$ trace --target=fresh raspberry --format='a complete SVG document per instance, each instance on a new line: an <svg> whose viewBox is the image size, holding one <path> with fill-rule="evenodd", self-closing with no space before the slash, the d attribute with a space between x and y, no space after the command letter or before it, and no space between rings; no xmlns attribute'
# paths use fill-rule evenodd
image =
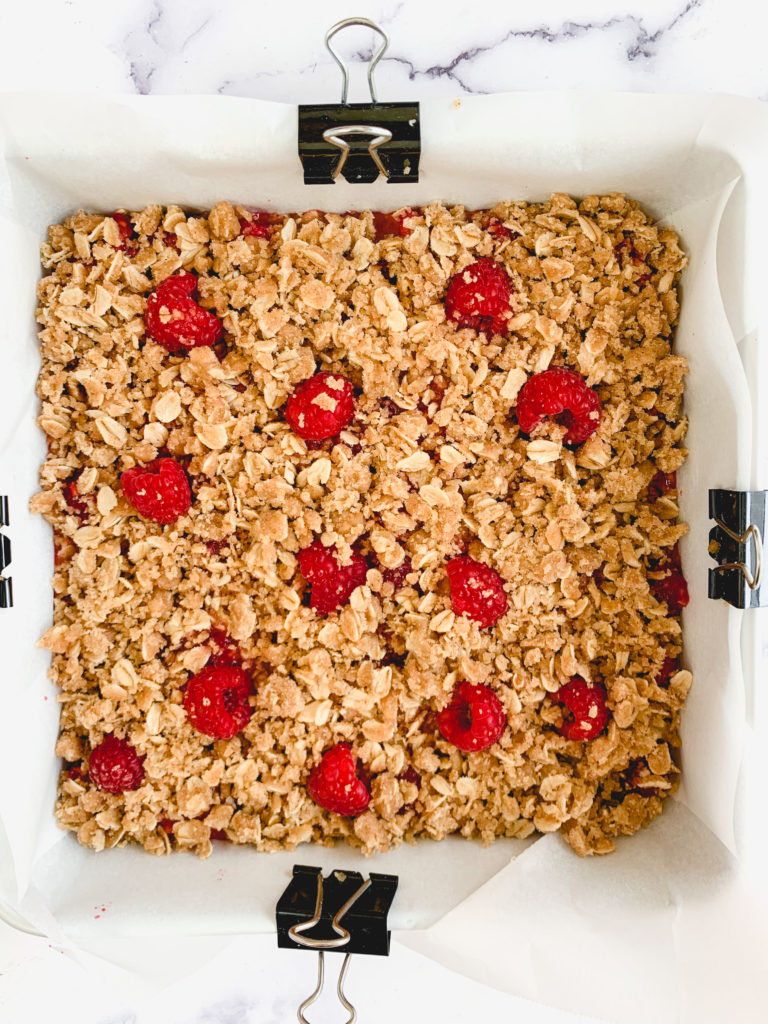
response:
<svg viewBox="0 0 768 1024"><path fill-rule="evenodd" d="M445 296L445 307L446 317L460 328L469 328L489 334L506 334L507 322L511 314L510 306L511 284L504 267L488 258L482 258L465 268L450 280Z"/></svg>
<svg viewBox="0 0 768 1024"><path fill-rule="evenodd" d="M407 576L413 572L412 562L410 557L406 553L401 564L396 568L382 568L382 575L384 582L392 584L394 591L396 592L407 585Z"/></svg>
<svg viewBox="0 0 768 1024"><path fill-rule="evenodd" d="M125 251L127 255L132 256L138 251L136 244L131 244L135 238L135 234L132 222L128 214L121 211L109 213L109 217L116 222L122 240L121 244L115 247L120 251Z"/></svg>
<svg viewBox="0 0 768 1024"><path fill-rule="evenodd" d="M504 590L502 577L493 568L464 555L449 560L446 565L446 571L449 579L452 609L457 614L463 614L479 624L483 628L493 627L508 609L508 601Z"/></svg>
<svg viewBox="0 0 768 1024"><path fill-rule="evenodd" d="M158 458L151 463L126 470L120 477L123 494L130 504L145 518L161 524L173 523L180 516L187 512L191 504L191 493L188 478L183 468L173 458Z"/></svg>
<svg viewBox="0 0 768 1024"><path fill-rule="evenodd" d="M654 501L663 495L677 488L676 472L668 474L658 470L648 485L648 496L649 500Z"/></svg>
<svg viewBox="0 0 768 1024"><path fill-rule="evenodd" d="M581 677L575 676L554 694L554 700L564 705L570 714L565 717L559 733L569 740L591 740L601 733L607 724L609 714L606 704L606 691L601 685L587 682Z"/></svg>
<svg viewBox="0 0 768 1024"><path fill-rule="evenodd" d="M234 665L211 665L189 679L184 692L184 706L191 723L198 732L221 739L230 739L246 726L253 712L248 699L252 689L250 677L242 668Z"/></svg>
<svg viewBox="0 0 768 1024"><path fill-rule="evenodd" d="M385 213L373 210L373 219L375 235L375 241L379 241L388 236L395 236L406 237L413 229L405 226L405 220L418 215L418 211L411 208L406 208L393 213Z"/></svg>
<svg viewBox="0 0 768 1024"><path fill-rule="evenodd" d="M295 433L305 440L319 441L336 436L352 421L355 410L353 385L341 375L322 371L300 383L289 398L285 410L285 418Z"/></svg>
<svg viewBox="0 0 768 1024"><path fill-rule="evenodd" d="M310 606L320 614L329 614L348 602L354 590L365 583L367 570L366 561L360 553L353 550L351 563L343 566L338 563L334 546L325 547L320 540L316 540L307 548L299 552L298 557L299 568L303 576L311 585Z"/></svg>
<svg viewBox="0 0 768 1024"><path fill-rule="evenodd" d="M115 794L137 789L142 783L144 776L143 763L144 759L127 740L119 738L112 734L107 734L102 741L92 751L89 763L90 778L98 789Z"/></svg>
<svg viewBox="0 0 768 1024"><path fill-rule="evenodd" d="M370 801L370 794L364 783L357 777L355 761L348 744L341 743L332 747L324 753L320 761L311 771L307 785L308 792L313 801L330 812L348 816L358 815L365 811Z"/></svg>
<svg viewBox="0 0 768 1024"><path fill-rule="evenodd" d="M520 390L517 401L517 419L521 431L529 435L544 418L549 418L568 429L564 440L570 444L580 444L596 431L601 421L601 404L597 395L575 371L562 367L555 367L530 377Z"/></svg>
<svg viewBox="0 0 768 1024"><path fill-rule="evenodd" d="M453 691L450 703L437 716L439 730L444 739L466 752L473 752L487 749L499 739L506 724L506 716L503 706L494 692L487 686L464 681L457 684Z"/></svg>
<svg viewBox="0 0 768 1024"><path fill-rule="evenodd" d="M212 346L222 337L223 325L215 315L199 306L192 296L198 286L197 278L192 273L182 272L164 280L148 297L144 319L147 333L157 342L171 352L177 352L201 346Z"/></svg>
<svg viewBox="0 0 768 1024"><path fill-rule="evenodd" d="M682 573L673 564L662 579L650 580L650 587L654 596L658 601L666 604L670 615L677 616L681 613L682 609L688 605L690 600L687 583Z"/></svg>

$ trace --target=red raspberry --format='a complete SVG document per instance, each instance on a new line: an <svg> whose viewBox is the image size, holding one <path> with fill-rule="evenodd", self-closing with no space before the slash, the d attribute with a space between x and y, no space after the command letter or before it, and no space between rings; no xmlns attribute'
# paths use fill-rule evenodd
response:
<svg viewBox="0 0 768 1024"><path fill-rule="evenodd" d="M367 809L370 801L370 794L364 783L356 776L356 764L348 744L342 743L332 747L324 753L320 761L312 770L309 777L307 787L311 799L320 806L333 813L349 816L359 815Z"/></svg>
<svg viewBox="0 0 768 1024"><path fill-rule="evenodd" d="M396 236L405 237L413 230L405 225L404 220L418 215L418 211L411 208L406 208L393 213L384 213L377 211L373 211L373 219L375 235L375 241L379 241L388 236Z"/></svg>
<svg viewBox="0 0 768 1024"><path fill-rule="evenodd" d="M499 740L506 724L506 716L503 706L494 692L487 686L464 681L457 684L453 691L450 703L437 716L439 730L444 739L466 752L473 752L487 749Z"/></svg>
<svg viewBox="0 0 768 1024"><path fill-rule="evenodd" d="M295 433L305 440L318 441L337 436L351 421L355 413L354 393L352 384L342 376L324 371L300 383L288 400L285 410L285 418Z"/></svg>
<svg viewBox="0 0 768 1024"><path fill-rule="evenodd" d="M198 284L196 276L185 271L164 280L148 297L144 319L147 333L157 342L171 352L177 352L200 346L212 346L222 338L223 325L215 315L203 308L191 297L197 289Z"/></svg>
<svg viewBox="0 0 768 1024"><path fill-rule="evenodd" d="M336 559L335 546L325 547L320 540L316 540L307 548L299 552L298 557L299 568L303 576L311 585L310 606L320 614L330 614L348 602L353 591L365 583L367 570L366 560L358 552L353 550L351 563L342 567Z"/></svg>
<svg viewBox="0 0 768 1024"><path fill-rule="evenodd" d="M488 258L481 258L450 279L445 296L445 308L447 319L453 322L460 328L469 328L489 334L505 334L507 330L507 320L511 315L510 306L511 284L504 267Z"/></svg>
<svg viewBox="0 0 768 1024"><path fill-rule="evenodd" d="M191 504L191 493L188 478L183 468L172 458L158 458L151 463L126 470L120 477L123 494L130 504L145 518L161 524L173 523L180 516L187 512Z"/></svg>
<svg viewBox="0 0 768 1024"><path fill-rule="evenodd" d="M115 247L120 251L125 251L127 255L132 256L137 252L137 246L134 244L129 244L135 237L133 225L128 214L121 211L117 211L109 214L110 218L115 221L118 227L122 240L121 244Z"/></svg>
<svg viewBox="0 0 768 1024"><path fill-rule="evenodd" d="M550 418L568 429L564 440L570 444L580 444L596 431L601 421L601 404L597 395L578 373L563 367L556 367L534 375L522 386L517 399L517 417L520 430L529 435L544 418Z"/></svg>
<svg viewBox="0 0 768 1024"><path fill-rule="evenodd" d="M686 580L682 573L673 565L668 571L664 578L650 581L650 587L654 596L658 601L666 604L670 615L677 616L681 613L682 609L688 605L690 599Z"/></svg>
<svg viewBox="0 0 768 1024"><path fill-rule="evenodd" d="M241 667L230 665L215 665L206 668L188 680L185 690L183 703L191 724L198 732L221 739L230 739L246 726L253 712L248 699L252 689L250 677Z"/></svg>
<svg viewBox="0 0 768 1024"><path fill-rule="evenodd" d="M658 470L648 485L648 498L652 501L656 500L662 495L677 489L676 471L668 475Z"/></svg>
<svg viewBox="0 0 768 1024"><path fill-rule="evenodd" d="M412 561L406 553L401 564L396 568L386 568L382 569L382 574L384 582L392 584L395 592L407 585L406 577L413 572Z"/></svg>
<svg viewBox="0 0 768 1024"><path fill-rule="evenodd" d="M609 714L606 704L606 691L601 685L589 683L579 676L575 676L554 694L554 700L564 705L570 714L565 717L559 733L569 740L591 740L601 733L607 724Z"/></svg>
<svg viewBox="0 0 768 1024"><path fill-rule="evenodd" d="M450 585L451 601L453 611L458 614L463 614L479 624L483 628L493 627L508 609L508 601L504 590L502 577L493 568L464 555L449 560L445 566Z"/></svg>
<svg viewBox="0 0 768 1024"><path fill-rule="evenodd" d="M119 738L112 734L107 734L99 745L94 748L90 756L89 767L90 777L98 789L114 794L118 794L137 789L142 783L144 776L143 764L144 756L139 756L136 750L127 740Z"/></svg>

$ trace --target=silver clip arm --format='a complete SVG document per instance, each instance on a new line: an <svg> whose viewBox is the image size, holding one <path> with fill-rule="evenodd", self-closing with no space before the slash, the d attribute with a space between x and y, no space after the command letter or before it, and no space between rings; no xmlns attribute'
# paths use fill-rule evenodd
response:
<svg viewBox="0 0 768 1024"><path fill-rule="evenodd" d="M345 28L357 25L368 27L378 33L382 38L382 44L370 60L367 73L370 95L373 103L377 103L373 75L374 70L389 45L389 39L385 32L370 19L352 17L340 21L329 29L325 37L325 44L331 55L341 70L343 78L341 103L347 105L349 78L347 66L331 45L331 40L334 35Z"/></svg>

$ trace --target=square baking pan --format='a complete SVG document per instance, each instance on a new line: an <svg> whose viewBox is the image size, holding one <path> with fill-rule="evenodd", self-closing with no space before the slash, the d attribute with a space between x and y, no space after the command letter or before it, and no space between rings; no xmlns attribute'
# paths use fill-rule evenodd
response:
<svg viewBox="0 0 768 1024"><path fill-rule="evenodd" d="M95 855L55 827L53 816L58 764L53 752L59 717L54 691L46 676L48 654L34 647L51 620L52 541L49 526L26 510L45 450L34 391L39 362L34 315L39 248L47 226L75 210L138 209L151 202L204 210L223 198L268 210L392 209L441 199L479 209L504 199L539 200L556 191L577 195L623 191L678 230L691 262L682 279L682 310L675 348L691 362L686 398L689 458L680 473L681 517L691 528L680 546L692 600L683 617L686 664L695 682L683 718L683 784L674 804L645 832L622 842L616 855L590 862L592 885L608 877L629 914L640 891L650 911L658 904L670 845L695 864L690 899L739 871L737 853L750 818L743 813L734 832L734 810L748 780L740 776L744 733L752 721L753 695L760 655L762 612L742 611L709 597L709 488L755 491L761 481L759 441L766 424L757 398L766 372L759 330L765 320L758 283L765 268L756 226L766 213L764 177L768 119L759 103L731 98L551 93L508 95L422 103L419 181L305 185L297 150L295 107L233 98L7 96L0 98L0 302L7 385L0 411L0 493L8 497L8 524L2 528L12 546L12 607L0 610L0 634L4 663L0 681L6 712L0 721L0 895L11 919L77 945L108 937L147 935L225 935L274 929L274 906L296 863L399 874L400 886L390 917L392 928L425 932L456 908L470 908L492 879L512 915L516 888L538 846L555 849L557 835L530 841L500 840L486 849L462 839L424 841L367 859L348 847L309 847L272 855L219 844L208 861L180 856L156 859L130 847Z"/></svg>

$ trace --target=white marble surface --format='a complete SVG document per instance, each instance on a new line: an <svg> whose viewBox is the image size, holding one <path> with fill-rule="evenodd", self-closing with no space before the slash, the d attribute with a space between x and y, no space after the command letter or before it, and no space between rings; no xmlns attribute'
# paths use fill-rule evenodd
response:
<svg viewBox="0 0 768 1024"><path fill-rule="evenodd" d="M377 73L380 97L390 99L525 89L576 88L645 91L723 91L768 99L768 64L764 58L768 8L757 0L570 0L546 0L524 5L507 0L420 2L356 0L270 4L244 0L131 0L122 4L100 0L31 0L4 5L0 18L0 91L39 89L70 92L213 93L295 102L336 96L339 73L322 46L322 34L335 20L355 14L371 17L388 30L392 44ZM275 951L272 938L241 938L213 962L151 996L120 989L92 966L86 971L42 940L24 936L0 924L0 1020L84 1024L274 1024L295 1019L295 1006L314 984L313 958ZM527 1024L563 1024L584 1020L500 995L399 947L388 962L362 958L354 963L347 988L365 1024L383 1024L394 1019L454 1022L508 1019ZM351 99L361 99L364 79L359 58L370 52L372 34L360 28L343 40L341 51L358 60ZM340 1021L340 1010L329 1001L309 1012L313 1021Z"/></svg>

